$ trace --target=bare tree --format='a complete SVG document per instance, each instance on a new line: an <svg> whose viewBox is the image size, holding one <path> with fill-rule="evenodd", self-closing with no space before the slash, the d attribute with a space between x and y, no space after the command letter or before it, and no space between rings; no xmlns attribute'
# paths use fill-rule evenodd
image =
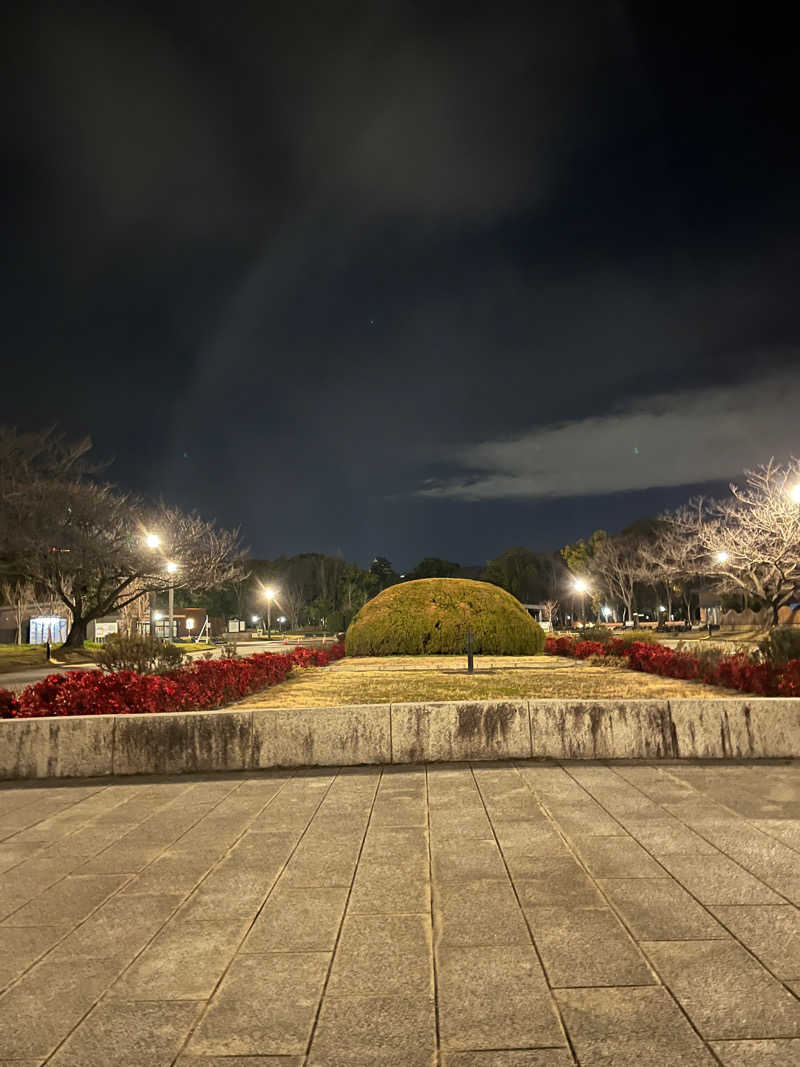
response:
<svg viewBox="0 0 800 1067"><path fill-rule="evenodd" d="M296 584L288 582L282 585L277 600L278 605L288 616L290 628L295 631L299 628L301 615L306 605L305 597L301 588Z"/></svg>
<svg viewBox="0 0 800 1067"><path fill-rule="evenodd" d="M642 543L642 556L650 580L663 584L667 603L668 618L672 613L673 598L676 594L682 597L688 621L691 617L691 602L692 586L696 584L699 578L697 563L698 554L695 536L686 536L683 529L675 521L674 516L668 513L660 517L655 537Z"/></svg>
<svg viewBox="0 0 800 1067"><path fill-rule="evenodd" d="M594 583L600 586L609 597L622 603L626 619L632 619L635 588L637 582L646 579L647 573L640 539L628 536L611 536L607 535L596 539L593 553L588 562L590 576Z"/></svg>
<svg viewBox="0 0 800 1067"><path fill-rule="evenodd" d="M22 644L23 619L25 607L31 604L33 596L33 585L29 582L25 582L18 579L13 581L3 581L0 585L0 602L7 604L14 609L15 629L15 643L18 645Z"/></svg>
<svg viewBox="0 0 800 1067"><path fill-rule="evenodd" d="M772 613L772 625L777 623L779 609L795 600L800 582L800 460L793 458L784 467L771 459L768 463L745 473L744 488L731 483L731 498L722 501L699 498L673 514L670 520L678 534L684 538L696 571L711 579L720 591L742 593L769 606Z"/></svg>
<svg viewBox="0 0 800 1067"><path fill-rule="evenodd" d="M149 505L137 497L91 482L82 463L86 450L83 443L72 447L49 434L20 436L8 430L0 432L0 486L4 494L4 507L0 515L0 557L8 561L9 569L65 605L73 617L65 647L82 647L89 622L126 606L146 593L166 591L170 586L195 590L214 588L233 580L242 572L238 533L217 529L214 524L164 505ZM167 572L168 561L178 565L174 573ZM157 547L148 546L148 537L158 540Z"/></svg>
<svg viewBox="0 0 800 1067"><path fill-rule="evenodd" d="M542 606L546 619L550 624L552 629L554 617L558 613L559 604L559 600L552 599L544 602Z"/></svg>

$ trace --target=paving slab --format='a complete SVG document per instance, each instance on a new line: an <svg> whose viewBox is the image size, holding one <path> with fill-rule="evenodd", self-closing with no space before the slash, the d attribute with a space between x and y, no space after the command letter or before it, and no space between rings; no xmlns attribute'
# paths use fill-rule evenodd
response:
<svg viewBox="0 0 800 1067"><path fill-rule="evenodd" d="M333 952L347 901L347 889L342 887L322 888L296 888L279 884L263 906L241 949L242 953L259 953L283 951Z"/></svg>
<svg viewBox="0 0 800 1067"><path fill-rule="evenodd" d="M323 1002L307 1062L308 1067L329 1067L333 1064L350 1067L433 1067L436 1057L435 1009L433 998L411 997L326 997Z"/></svg>
<svg viewBox="0 0 800 1067"><path fill-rule="evenodd" d="M189 1043L188 1050L195 1054L252 1056L261 1055L296 1055L305 1053L330 963L330 953L276 953L269 956L243 955L234 960Z"/></svg>
<svg viewBox="0 0 800 1067"><path fill-rule="evenodd" d="M659 987L638 988L611 988L591 990L561 990L555 994L571 1041L582 1067L637 1067L666 1064L672 1067L713 1067L715 1059L665 989Z"/></svg>
<svg viewBox="0 0 800 1067"><path fill-rule="evenodd" d="M655 984L657 980L628 933L609 908L526 908L525 913L537 948L541 956L550 984L554 987L577 987Z"/></svg>
<svg viewBox="0 0 800 1067"><path fill-rule="evenodd" d="M75 960L66 968L62 960L49 960L46 956L0 997L0 1059L43 1058L51 1054L112 983L124 966L124 961L114 960Z"/></svg>
<svg viewBox="0 0 800 1067"><path fill-rule="evenodd" d="M663 878L621 878L599 879L599 887L619 913L637 940L679 940L724 938L729 936L726 931L707 910L681 886L671 879Z"/></svg>
<svg viewBox="0 0 800 1067"><path fill-rule="evenodd" d="M734 936L747 948L779 979L800 979L800 911L792 905L774 906L764 906L712 907L712 911Z"/></svg>
<svg viewBox="0 0 800 1067"><path fill-rule="evenodd" d="M568 1049L534 1049L530 1050L509 1050L445 1052L442 1058L443 1067L573 1067L575 1061Z"/></svg>
<svg viewBox="0 0 800 1067"><path fill-rule="evenodd" d="M642 946L661 978L679 1002L702 1036L708 1040L745 1038L756 1039L775 1036L800 1037L800 1002L773 977L736 941L715 941L644 942Z"/></svg>
<svg viewBox="0 0 800 1067"><path fill-rule="evenodd" d="M243 926L230 921L182 922L172 920L166 926L119 979L111 991L113 997L128 1000L204 1000L210 997L215 987L234 955L244 935Z"/></svg>
<svg viewBox="0 0 800 1067"><path fill-rule="evenodd" d="M711 1047L724 1067L797 1067L800 1063L800 1039L787 1039L785 1040L738 1041L712 1042Z"/></svg>
<svg viewBox="0 0 800 1067"><path fill-rule="evenodd" d="M180 1049L202 1010L202 1005L185 1002L166 1002L127 1003L107 1000L93 1009L70 1036L49 1062L54 1067L161 1067L171 1061Z"/></svg>
<svg viewBox="0 0 800 1067"><path fill-rule="evenodd" d="M491 1049L501 1047L522 1048L566 1043L542 969L533 947L529 944L471 948L440 947L437 953L437 969L440 1031L442 1047L452 1049Z"/></svg>

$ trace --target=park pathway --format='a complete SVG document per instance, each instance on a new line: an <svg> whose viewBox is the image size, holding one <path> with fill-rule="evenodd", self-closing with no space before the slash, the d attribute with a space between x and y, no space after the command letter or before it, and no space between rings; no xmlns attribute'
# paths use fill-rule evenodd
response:
<svg viewBox="0 0 800 1067"><path fill-rule="evenodd" d="M0 783L0 1067L430 1067L619 1067L648 1065L754 1067L800 1064L800 765L788 762L689 764L519 762L354 768L187 777Z"/></svg>

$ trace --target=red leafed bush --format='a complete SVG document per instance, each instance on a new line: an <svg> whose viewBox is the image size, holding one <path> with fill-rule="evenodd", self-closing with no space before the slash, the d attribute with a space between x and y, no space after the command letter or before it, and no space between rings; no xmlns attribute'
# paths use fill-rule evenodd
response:
<svg viewBox="0 0 800 1067"><path fill-rule="evenodd" d="M64 674L54 674L26 688L18 698L0 690L0 716L12 718L108 714L154 713L206 709L227 704L285 680L295 666L324 666L344 655L343 643L329 649L313 650L299 647L288 654L258 653L248 657L198 661L163 675L144 675L129 671L106 673L98 671L75 671Z"/></svg>
<svg viewBox="0 0 800 1067"><path fill-rule="evenodd" d="M800 659L795 659L786 663L783 668L778 688L778 691L781 696L792 696L796 697L800 696Z"/></svg>
<svg viewBox="0 0 800 1067"><path fill-rule="evenodd" d="M625 659L630 669L683 680L694 680L763 696L800 696L800 660L796 659L784 664L759 661L746 653L739 652L730 654L708 652L701 655L685 650L675 650L659 644L639 642L628 643L616 638L605 644L593 641L582 641L569 637L547 638L545 649L547 654L583 659L593 656L611 656Z"/></svg>
<svg viewBox="0 0 800 1067"><path fill-rule="evenodd" d="M545 643L545 653L552 655L572 656L574 647L576 643L571 637L547 637Z"/></svg>
<svg viewBox="0 0 800 1067"><path fill-rule="evenodd" d="M606 646L600 642L589 640L576 642L572 654L575 658L582 659L586 659L595 656L605 656L606 652Z"/></svg>
<svg viewBox="0 0 800 1067"><path fill-rule="evenodd" d="M13 717L18 708L18 701L14 694L8 690L4 689L0 689L0 718L8 718Z"/></svg>

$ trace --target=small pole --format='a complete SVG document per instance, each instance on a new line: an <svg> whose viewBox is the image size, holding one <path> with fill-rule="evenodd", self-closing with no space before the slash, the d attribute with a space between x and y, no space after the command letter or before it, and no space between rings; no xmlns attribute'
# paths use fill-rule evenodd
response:
<svg viewBox="0 0 800 1067"><path fill-rule="evenodd" d="M474 669L473 655L472 636L471 632L467 631L467 672L471 674Z"/></svg>

